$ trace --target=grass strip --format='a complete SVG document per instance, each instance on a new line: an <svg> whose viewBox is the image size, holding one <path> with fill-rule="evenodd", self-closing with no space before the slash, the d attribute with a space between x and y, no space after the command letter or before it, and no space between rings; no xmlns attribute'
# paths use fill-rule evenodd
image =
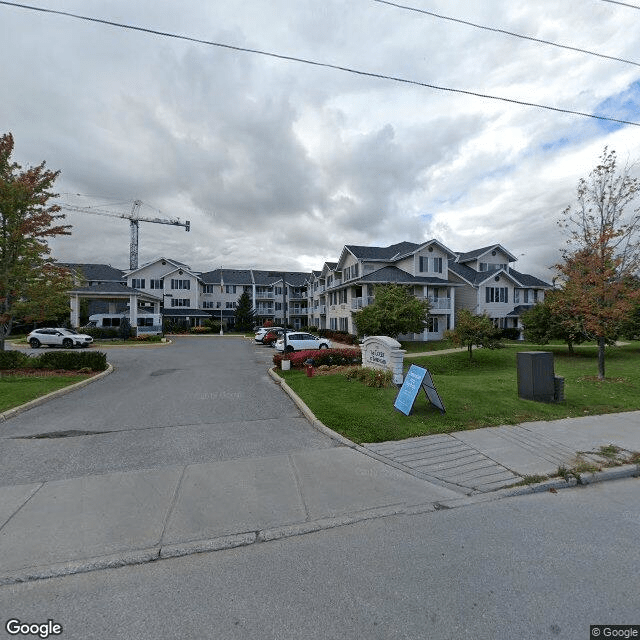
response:
<svg viewBox="0 0 640 640"><path fill-rule="evenodd" d="M516 353L524 350L516 345L493 351L476 349L470 362L466 352L451 353L433 357L415 358L405 364L407 370L410 363L429 369L446 410L445 415L431 407L423 391L417 397L412 415L406 417L392 407L398 390L369 388L357 381L351 381L342 375L308 377L301 371L278 372L325 425L358 443L398 440L410 437L509 424L629 411L640 409L640 349L637 342L627 346L607 348L606 378L603 382L597 379L597 347L586 347L570 356L565 347L544 347L554 353L555 375L565 377L565 400L560 403L542 403L519 399L517 391Z"/></svg>
<svg viewBox="0 0 640 640"><path fill-rule="evenodd" d="M57 390L76 383L91 376L85 375L55 376L55 375L42 376L1 375L0 380L0 412L13 408Z"/></svg>

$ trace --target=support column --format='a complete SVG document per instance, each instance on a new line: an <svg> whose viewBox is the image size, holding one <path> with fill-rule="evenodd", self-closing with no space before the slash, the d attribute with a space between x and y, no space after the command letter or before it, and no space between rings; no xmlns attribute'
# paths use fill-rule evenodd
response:
<svg viewBox="0 0 640 640"><path fill-rule="evenodd" d="M78 294L71 294L70 299L70 322L72 327L75 328L79 327L80 323L79 313L80 309L79 298Z"/></svg>
<svg viewBox="0 0 640 640"><path fill-rule="evenodd" d="M131 294L129 303L130 305L130 323L131 327L137 327L137 321L138 317L137 313L138 309L137 310L138 304L138 296L135 294Z"/></svg>

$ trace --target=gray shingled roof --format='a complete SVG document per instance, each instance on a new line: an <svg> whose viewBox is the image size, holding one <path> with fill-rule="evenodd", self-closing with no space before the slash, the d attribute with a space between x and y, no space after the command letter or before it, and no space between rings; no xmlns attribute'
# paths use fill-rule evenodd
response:
<svg viewBox="0 0 640 640"><path fill-rule="evenodd" d="M510 268L509 273L514 277L525 287L550 288L552 287L552 285L534 276L527 274L523 274L516 271L512 268Z"/></svg>
<svg viewBox="0 0 640 640"><path fill-rule="evenodd" d="M124 273L121 269L114 268L107 264L87 263L57 263L62 266L79 273L82 278L87 281L115 282L124 281Z"/></svg>
<svg viewBox="0 0 640 640"><path fill-rule="evenodd" d="M393 266L386 266L353 281L349 281L350 285L356 283L370 284L379 283L411 284L424 285L449 286L451 283L442 278L421 276L414 276L403 270Z"/></svg>
<svg viewBox="0 0 640 640"><path fill-rule="evenodd" d="M360 246L356 245L344 245L356 258L362 260L390 260L400 255L404 255L412 252L418 249L420 245L406 241L385 247Z"/></svg>
<svg viewBox="0 0 640 640"><path fill-rule="evenodd" d="M449 271L454 273L473 285L476 286L487 278L489 272L478 272L464 265L455 262L451 260L448 264Z"/></svg>

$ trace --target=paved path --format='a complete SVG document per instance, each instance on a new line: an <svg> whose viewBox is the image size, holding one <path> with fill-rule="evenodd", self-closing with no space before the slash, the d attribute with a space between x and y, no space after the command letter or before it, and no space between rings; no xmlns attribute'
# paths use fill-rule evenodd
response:
<svg viewBox="0 0 640 640"><path fill-rule="evenodd" d="M144 349L109 349L109 357L116 369L106 378L0 423L0 584L83 571L260 542L392 514L433 510L439 502L458 499L463 494L415 477L342 444L314 428L266 373L274 351L241 338L178 338L173 346Z"/></svg>

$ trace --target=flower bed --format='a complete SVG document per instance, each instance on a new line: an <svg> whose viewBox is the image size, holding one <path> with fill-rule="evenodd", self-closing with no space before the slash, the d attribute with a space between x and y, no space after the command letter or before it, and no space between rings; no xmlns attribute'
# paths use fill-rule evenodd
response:
<svg viewBox="0 0 640 640"><path fill-rule="evenodd" d="M350 365L361 364L362 360L362 356L359 349L321 349L317 350L307 350L295 352L284 355L280 353L273 355L273 364L279 367L283 358L291 361L291 368L304 368L306 359L312 358L314 362L314 366L329 365Z"/></svg>

